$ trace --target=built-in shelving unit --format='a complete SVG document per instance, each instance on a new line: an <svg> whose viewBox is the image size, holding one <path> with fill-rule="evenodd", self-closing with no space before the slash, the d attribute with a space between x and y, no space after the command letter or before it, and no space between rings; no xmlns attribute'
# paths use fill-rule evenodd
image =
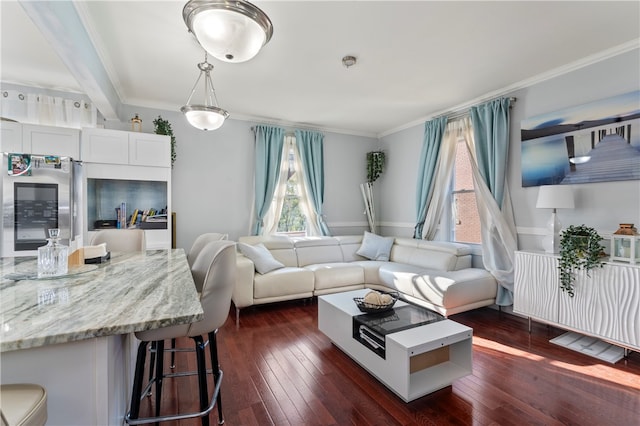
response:
<svg viewBox="0 0 640 426"><path fill-rule="evenodd" d="M138 222L133 226L145 229L145 233L147 249L160 249L171 248L171 181L170 140L169 136L112 130L96 129L83 129L81 140L81 153L83 172L82 190L84 194L85 241L89 241L94 232L105 227L112 226L117 217L116 209L125 203L127 220L124 227L131 227L131 216L137 208L140 214L146 210L166 211L167 222Z"/></svg>

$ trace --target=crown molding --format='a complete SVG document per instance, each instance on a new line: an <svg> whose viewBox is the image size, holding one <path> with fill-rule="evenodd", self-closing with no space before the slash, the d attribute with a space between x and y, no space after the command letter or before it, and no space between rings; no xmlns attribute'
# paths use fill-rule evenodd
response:
<svg viewBox="0 0 640 426"><path fill-rule="evenodd" d="M436 112L415 120L406 124L386 131L378 134L377 137L381 138L418 125L421 125L435 117L458 113L476 105L498 97L507 95L513 92L551 79L574 71L579 69L640 48L640 38L638 38L575 61L505 87L485 94L472 100L448 109Z"/></svg>

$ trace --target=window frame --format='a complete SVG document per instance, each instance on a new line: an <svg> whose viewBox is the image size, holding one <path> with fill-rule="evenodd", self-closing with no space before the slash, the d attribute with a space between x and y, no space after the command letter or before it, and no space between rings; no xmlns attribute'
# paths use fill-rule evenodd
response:
<svg viewBox="0 0 640 426"><path fill-rule="evenodd" d="M456 240L456 220L455 195L459 194L474 193L477 207L477 193L472 174L470 175L472 189L467 189L455 190L457 167L459 149L463 149L467 150L467 141L461 136L456 142L456 147L453 168L450 181L448 185L447 194L445 202L443 223L444 227L444 233L449 241L468 245L472 247L473 254L480 254L482 243L482 230L480 222L478 231L480 238L480 242L472 242ZM470 162L474 159L469 155L465 155L466 159ZM479 220L479 213L476 207L476 216Z"/></svg>

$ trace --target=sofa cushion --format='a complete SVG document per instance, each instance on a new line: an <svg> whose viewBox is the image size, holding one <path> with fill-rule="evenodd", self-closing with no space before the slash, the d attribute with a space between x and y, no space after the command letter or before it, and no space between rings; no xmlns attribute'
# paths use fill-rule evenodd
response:
<svg viewBox="0 0 640 426"><path fill-rule="evenodd" d="M293 241L288 236L282 235L270 235L266 236L243 236L239 238L239 242L254 245L261 243L270 251L274 258L286 266L295 267L297 266L297 258L294 249Z"/></svg>
<svg viewBox="0 0 640 426"><path fill-rule="evenodd" d="M314 272L314 279L315 291L320 290L361 284L365 284L364 277L364 270L361 265L350 263L323 263L321 264L308 265L304 267Z"/></svg>
<svg viewBox="0 0 640 426"><path fill-rule="evenodd" d="M422 240L406 238L396 238L391 253L390 260L394 262L419 266L428 269L432 269L446 271L452 271L471 267L471 250L469 246L462 244L451 242Z"/></svg>
<svg viewBox="0 0 640 426"><path fill-rule="evenodd" d="M297 266L302 267L309 265L323 263L343 262L342 252L339 245L338 240L332 237L302 237L300 238L293 238L295 250L297 257Z"/></svg>
<svg viewBox="0 0 640 426"><path fill-rule="evenodd" d="M256 274L254 278L254 299L277 297L313 292L314 286L314 275L312 271L306 269L294 267L284 267L263 275Z"/></svg>
<svg viewBox="0 0 640 426"><path fill-rule="evenodd" d="M339 243L342 252L343 258L345 262L362 261L367 259L357 254L357 250L359 249L362 244L363 235L351 235L347 236L335 236Z"/></svg>
<svg viewBox="0 0 640 426"><path fill-rule="evenodd" d="M379 269L381 266L389 264L389 262L366 260L351 262L360 266L363 268L364 276L364 282L368 284L385 285L380 278Z"/></svg>
<svg viewBox="0 0 640 426"><path fill-rule="evenodd" d="M243 243L238 243L238 247L240 251L254 263L256 271L261 274L267 273L276 269L283 268L285 265L275 259L269 250L261 243L255 245L251 245Z"/></svg>
<svg viewBox="0 0 640 426"><path fill-rule="evenodd" d="M360 248L356 252L357 254L371 260L388 261L393 243L394 243L394 237L384 237L365 231Z"/></svg>
<svg viewBox="0 0 640 426"><path fill-rule="evenodd" d="M414 297L427 300L448 310L461 306L484 300L495 300L497 292L497 284L495 278L486 270L474 268L468 268L462 270L446 272L440 271L431 271L415 276L412 280Z"/></svg>
<svg viewBox="0 0 640 426"><path fill-rule="evenodd" d="M409 295L412 296L414 287L413 282L414 278L425 272L425 269L419 266L392 262L388 262L382 265L381 265L378 272L381 283L390 288Z"/></svg>

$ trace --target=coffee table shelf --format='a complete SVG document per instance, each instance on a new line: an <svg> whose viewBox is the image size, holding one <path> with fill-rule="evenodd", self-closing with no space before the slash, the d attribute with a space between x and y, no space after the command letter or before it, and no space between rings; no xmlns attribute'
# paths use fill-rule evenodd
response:
<svg viewBox="0 0 640 426"><path fill-rule="evenodd" d="M366 289L320 296L318 298L318 327L333 343L374 376L403 400L407 402L448 386L455 380L472 373L472 329L447 319L385 335L386 357L382 358L353 337L353 316L362 314L354 303L353 297L362 297L370 290ZM397 301L395 307L406 306L405 302Z"/></svg>

